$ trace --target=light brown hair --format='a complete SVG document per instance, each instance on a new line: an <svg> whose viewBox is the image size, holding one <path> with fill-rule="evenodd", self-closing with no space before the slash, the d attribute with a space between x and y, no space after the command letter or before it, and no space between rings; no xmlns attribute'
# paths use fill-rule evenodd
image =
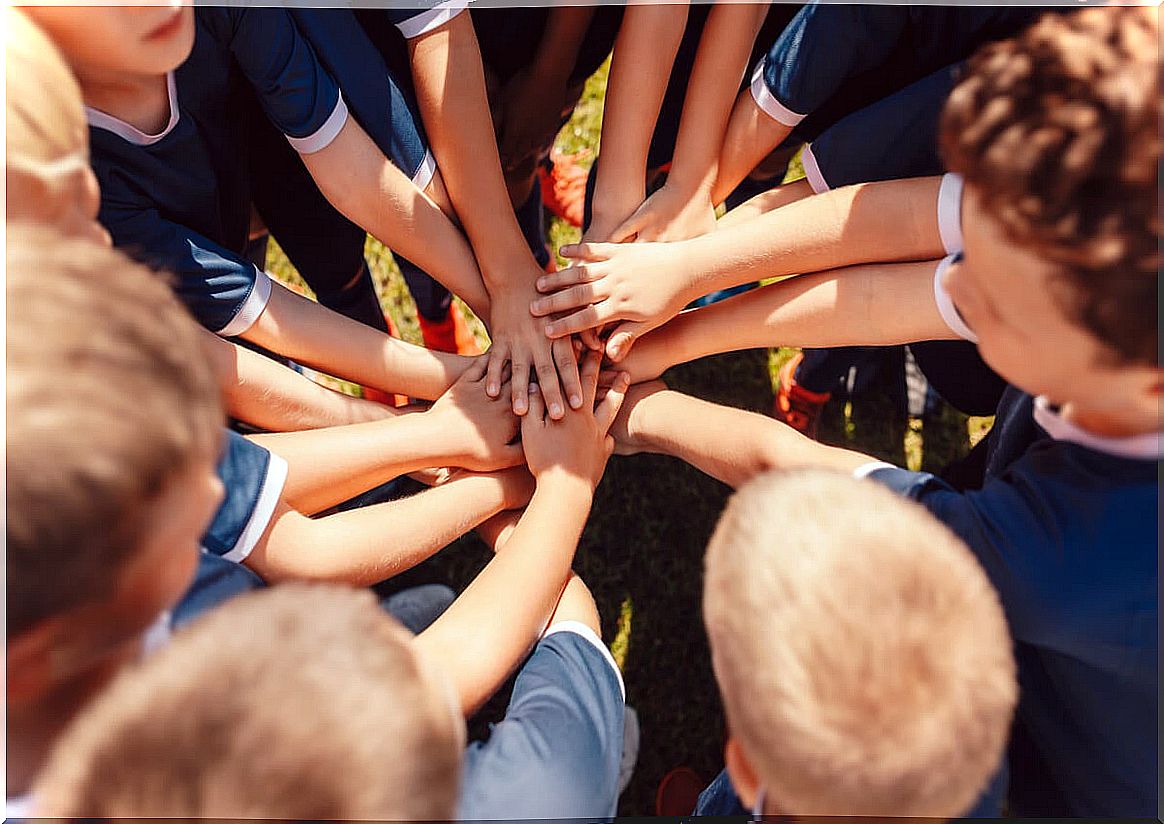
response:
<svg viewBox="0 0 1164 824"><path fill-rule="evenodd" d="M1159 251L1158 171L1161 153L1160 118L1160 55L1157 9L1102 7L1069 14L1049 13L1020 36L986 46L970 60L967 75L953 91L942 115L941 143L948 166L976 189L985 211L999 221L1008 238L1056 264L1069 288L1056 297L1079 323L1104 343L1118 360L1151 363L1158 361L1156 300Z"/></svg>
<svg viewBox="0 0 1164 824"><path fill-rule="evenodd" d="M790 815L949 816L965 814L1000 762L1017 694L1014 665L1005 619L996 593L965 545L921 507L870 482L824 472L766 473L740 489L731 500L711 540L707 554L704 614L729 727L771 800Z"/></svg>
<svg viewBox="0 0 1164 824"><path fill-rule="evenodd" d="M137 670L124 673L60 740L34 794L43 815L67 817L133 817L409 820L452 820L462 753L452 697L434 689L411 645L410 636L382 612L369 592L322 585L286 584L237 598L207 615Z"/></svg>
<svg viewBox="0 0 1164 824"><path fill-rule="evenodd" d="M162 278L108 247L66 238L52 229L9 223L6 249L7 555L8 635L15 635L56 614L109 597L126 560L140 545L146 506L197 459L212 459L218 444L223 420L217 385L201 346L198 328Z"/></svg>

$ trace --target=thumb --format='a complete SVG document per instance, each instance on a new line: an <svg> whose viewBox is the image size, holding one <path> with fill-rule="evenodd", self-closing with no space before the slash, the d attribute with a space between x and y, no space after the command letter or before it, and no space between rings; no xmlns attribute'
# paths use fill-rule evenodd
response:
<svg viewBox="0 0 1164 824"><path fill-rule="evenodd" d="M629 353L631 348L640 336L649 330L646 323L641 322L625 322L620 324L609 337L606 347L607 356L614 362L621 361Z"/></svg>
<svg viewBox="0 0 1164 824"><path fill-rule="evenodd" d="M643 204L629 217L613 229L608 238L608 242L615 243L622 243L635 236L646 222L646 213Z"/></svg>

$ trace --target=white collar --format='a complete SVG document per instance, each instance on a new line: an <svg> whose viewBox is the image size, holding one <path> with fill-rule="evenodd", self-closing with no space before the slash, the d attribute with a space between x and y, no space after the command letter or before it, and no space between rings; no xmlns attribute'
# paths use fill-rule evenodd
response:
<svg viewBox="0 0 1164 824"><path fill-rule="evenodd" d="M1164 460L1164 433L1149 433L1119 438L1099 436L1085 430L1064 418L1060 413L1053 409L1045 396L1035 397L1033 415L1036 423L1054 439L1074 443L1102 453L1124 458L1147 460Z"/></svg>
<svg viewBox="0 0 1164 824"><path fill-rule="evenodd" d="M168 135L178 123L180 117L174 72L167 72L167 89L169 105L169 120L163 131L155 135L149 135L118 118L89 106L84 106L88 125L112 132L134 145L147 146L154 144Z"/></svg>

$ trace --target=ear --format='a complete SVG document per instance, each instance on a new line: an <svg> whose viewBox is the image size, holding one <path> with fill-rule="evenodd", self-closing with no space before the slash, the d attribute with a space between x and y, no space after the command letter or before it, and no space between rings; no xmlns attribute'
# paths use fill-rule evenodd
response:
<svg viewBox="0 0 1164 824"><path fill-rule="evenodd" d="M760 781L736 739L731 735L725 746L725 765L733 786L744 807L751 810L754 805L760 788Z"/></svg>
<svg viewBox="0 0 1164 824"><path fill-rule="evenodd" d="M7 697L10 703L19 704L34 700L44 693L53 682L53 652L60 635L60 622L54 618L42 621L20 634L7 638Z"/></svg>

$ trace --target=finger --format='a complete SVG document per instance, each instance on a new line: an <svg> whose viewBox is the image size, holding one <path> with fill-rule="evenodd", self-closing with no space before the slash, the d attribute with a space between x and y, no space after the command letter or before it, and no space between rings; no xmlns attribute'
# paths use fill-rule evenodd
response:
<svg viewBox="0 0 1164 824"><path fill-rule="evenodd" d="M578 409L582 407L584 399L581 380L579 376L577 355L572 338L563 338L554 341L551 348L559 377L571 408Z"/></svg>
<svg viewBox="0 0 1164 824"><path fill-rule="evenodd" d="M646 222L646 212L637 211L616 227L610 234L608 240L612 243L622 243L637 235Z"/></svg>
<svg viewBox="0 0 1164 824"><path fill-rule="evenodd" d="M537 376L537 381L545 402L549 417L554 420L560 420L565 415L565 408L556 367L550 352L544 351L535 355L535 369Z"/></svg>
<svg viewBox="0 0 1164 824"><path fill-rule="evenodd" d="M595 418L604 433L608 431L617 417L625 399L627 390L630 384L626 373L621 373L620 377L610 389L602 400L595 408Z"/></svg>
<svg viewBox="0 0 1164 824"><path fill-rule="evenodd" d="M604 299L609 296L606 284L589 282L580 284L534 300L531 304L530 311L535 316L541 317L578 308L592 304Z"/></svg>
<svg viewBox="0 0 1164 824"><path fill-rule="evenodd" d="M584 242L586 243L568 244L561 247L558 253L564 258L573 260L594 261L603 260L609 257L611 243L596 243Z"/></svg>
<svg viewBox="0 0 1164 824"><path fill-rule="evenodd" d="M594 280L596 275L592 269L583 264L562 269L556 272L540 276L536 282L536 287L539 292L546 293L552 293L568 287Z"/></svg>
<svg viewBox="0 0 1164 824"><path fill-rule="evenodd" d="M601 364L601 354L592 352L587 354L582 364L581 379L584 398L588 408L593 409L598 383Z"/></svg>
<svg viewBox="0 0 1164 824"><path fill-rule="evenodd" d="M614 385L619 376L622 372L612 369L603 369L599 372L598 379L598 386L608 388Z"/></svg>
<svg viewBox="0 0 1164 824"><path fill-rule="evenodd" d="M611 303L605 300L599 303L587 306L574 313L547 323L545 327L545 334L551 338L558 338L573 334L578 334L612 319L613 312Z"/></svg>
<svg viewBox="0 0 1164 824"><path fill-rule="evenodd" d="M479 382L485 377L489 364L489 360L488 356L477 356L470 364L462 375L462 379L471 382Z"/></svg>
<svg viewBox="0 0 1164 824"><path fill-rule="evenodd" d="M589 328L578 333L582 343L590 350L600 352L604 350L604 344L599 336L600 329L595 328Z"/></svg>
<svg viewBox="0 0 1164 824"><path fill-rule="evenodd" d="M523 423L523 427L527 421L533 425L538 425L544 423L545 409L545 403L539 385L535 384L530 384L528 390L528 406L530 413Z"/></svg>
<svg viewBox="0 0 1164 824"><path fill-rule="evenodd" d="M619 325L610 336L606 345L606 354L613 362L619 362L625 358L638 338L649 330L646 324L639 322L626 322Z"/></svg>
<svg viewBox="0 0 1164 824"><path fill-rule="evenodd" d="M496 399L500 394L500 387L503 382L502 377L503 369L509 360L507 348L504 344L495 344L488 352L488 362L486 376L486 394Z"/></svg>
<svg viewBox="0 0 1164 824"><path fill-rule="evenodd" d="M512 405L514 413L520 416L525 415L529 408L529 366L527 362L514 359L512 365L511 388Z"/></svg>

